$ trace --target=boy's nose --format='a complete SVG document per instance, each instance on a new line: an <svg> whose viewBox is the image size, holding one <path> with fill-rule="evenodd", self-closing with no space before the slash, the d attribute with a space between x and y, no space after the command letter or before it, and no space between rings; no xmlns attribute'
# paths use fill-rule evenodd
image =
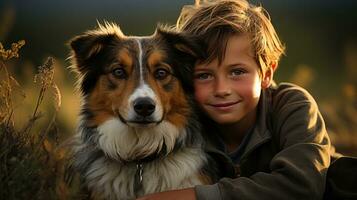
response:
<svg viewBox="0 0 357 200"><path fill-rule="evenodd" d="M214 94L217 97L222 97L229 96L232 92L231 93L231 89L230 87L228 82L227 84L227 81L222 78L218 78L216 82Z"/></svg>

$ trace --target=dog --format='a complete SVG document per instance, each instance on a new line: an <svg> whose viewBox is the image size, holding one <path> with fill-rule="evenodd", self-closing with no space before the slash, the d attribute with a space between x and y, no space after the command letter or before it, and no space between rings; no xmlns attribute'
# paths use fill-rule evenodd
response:
<svg viewBox="0 0 357 200"><path fill-rule="evenodd" d="M208 172L208 159L202 148L202 139L200 135L200 126L194 111L195 107L192 99L191 69L196 60L204 56L202 48L194 38L159 26L153 35L140 37L124 35L117 24L106 22L102 25L98 23L98 28L75 37L70 42L72 67L78 75L77 87L81 94L81 105L77 135L73 138L71 168L79 173L85 186L90 192L90 198L97 199L132 199L147 194L169 190L191 187L202 184L208 184L212 182Z"/></svg>

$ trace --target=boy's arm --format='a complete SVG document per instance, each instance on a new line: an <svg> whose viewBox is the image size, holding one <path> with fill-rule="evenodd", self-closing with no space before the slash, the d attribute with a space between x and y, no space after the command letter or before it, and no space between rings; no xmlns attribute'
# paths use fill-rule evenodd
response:
<svg viewBox="0 0 357 200"><path fill-rule="evenodd" d="M305 90L293 86L292 88L278 91L273 100L273 119L275 124L274 133L279 141L281 151L274 156L270 163L270 173L262 172L258 172L249 177L242 177L234 179L223 178L216 184L208 186L196 186L197 199L217 199L207 194L215 190L219 190L221 196L219 199L316 199L322 199L325 186L325 175L330 162L330 158L329 153L330 143L321 114L319 112L316 103L313 99Z"/></svg>
<svg viewBox="0 0 357 200"><path fill-rule="evenodd" d="M186 188L188 189L175 190L157 193L151 194L139 198L136 200L196 200L196 197L195 192L193 188Z"/></svg>

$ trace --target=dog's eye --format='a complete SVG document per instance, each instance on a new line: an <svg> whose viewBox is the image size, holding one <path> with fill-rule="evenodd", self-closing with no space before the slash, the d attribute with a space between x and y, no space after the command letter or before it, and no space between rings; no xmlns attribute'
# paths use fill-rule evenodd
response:
<svg viewBox="0 0 357 200"><path fill-rule="evenodd" d="M168 70L161 68L159 69L157 69L154 73L155 78L159 80L163 80L164 79L170 75L170 72Z"/></svg>
<svg viewBox="0 0 357 200"><path fill-rule="evenodd" d="M127 74L125 70L122 68L115 68L112 72L112 73L116 78L123 79L127 78Z"/></svg>

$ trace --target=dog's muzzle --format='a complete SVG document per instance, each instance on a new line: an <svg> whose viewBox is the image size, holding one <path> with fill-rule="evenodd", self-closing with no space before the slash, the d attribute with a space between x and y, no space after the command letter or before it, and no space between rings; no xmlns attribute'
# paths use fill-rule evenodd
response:
<svg viewBox="0 0 357 200"><path fill-rule="evenodd" d="M155 110L155 106L156 108L155 102L150 98L146 97L142 97L135 100L133 104L134 110L138 116L143 117L141 118L146 118L150 116Z"/></svg>
<svg viewBox="0 0 357 200"><path fill-rule="evenodd" d="M139 125L139 126L152 124L156 124L160 123L163 119L157 119L157 117L155 117L155 112L157 108L156 104L154 100L148 97L141 97L134 100L132 106L134 112L134 116L132 116L130 120L126 121L129 123L135 126Z"/></svg>
<svg viewBox="0 0 357 200"><path fill-rule="evenodd" d="M155 100L149 97L139 97L134 99L131 103L129 103L130 107L128 108L129 112L126 114L122 115L119 109L114 109L114 111L122 122L132 127L146 127L155 125L159 124L163 121L164 117L164 115L162 112L162 108L157 103Z"/></svg>

